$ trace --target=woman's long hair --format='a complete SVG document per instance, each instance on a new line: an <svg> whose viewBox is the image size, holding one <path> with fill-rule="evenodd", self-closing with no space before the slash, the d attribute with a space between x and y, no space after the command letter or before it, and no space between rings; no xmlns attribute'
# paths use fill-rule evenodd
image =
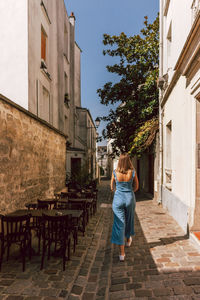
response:
<svg viewBox="0 0 200 300"><path fill-rule="evenodd" d="M127 174L128 170L133 170L134 168L130 158L128 154L124 153L126 154L121 154L119 159L116 171L123 174Z"/></svg>

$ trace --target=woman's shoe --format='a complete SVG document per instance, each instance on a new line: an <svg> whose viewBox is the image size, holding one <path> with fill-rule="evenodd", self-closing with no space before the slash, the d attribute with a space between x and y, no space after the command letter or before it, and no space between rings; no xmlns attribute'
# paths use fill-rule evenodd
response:
<svg viewBox="0 0 200 300"><path fill-rule="evenodd" d="M121 262L125 260L125 254L123 255L119 255L119 259Z"/></svg>
<svg viewBox="0 0 200 300"><path fill-rule="evenodd" d="M129 247L131 246L132 242L132 237L130 235L129 242L126 242L126 246Z"/></svg>

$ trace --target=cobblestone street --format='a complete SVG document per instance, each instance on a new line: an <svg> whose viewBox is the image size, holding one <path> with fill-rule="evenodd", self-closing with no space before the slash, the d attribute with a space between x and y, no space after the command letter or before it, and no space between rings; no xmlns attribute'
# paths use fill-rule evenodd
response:
<svg viewBox="0 0 200 300"><path fill-rule="evenodd" d="M102 181L99 188L99 205L97 213L90 220L84 237L80 234L76 253L71 255L71 259L66 265L66 271L62 272L62 259L51 257L49 261L45 260L44 270L40 271L40 256L33 256L31 260L26 262L26 269L23 273L20 259L11 257L8 262L3 261L2 270L0 274L0 299L17 300L40 300L63 299L75 300L81 299L85 300L102 299L110 300L115 299L200 299L200 254L194 247L177 224L165 211L161 206L149 199L138 198L136 206L136 219L135 223L136 235L130 248L126 248L126 257L125 262L118 262L118 247L110 245L110 238L112 223L111 195L108 181Z"/></svg>

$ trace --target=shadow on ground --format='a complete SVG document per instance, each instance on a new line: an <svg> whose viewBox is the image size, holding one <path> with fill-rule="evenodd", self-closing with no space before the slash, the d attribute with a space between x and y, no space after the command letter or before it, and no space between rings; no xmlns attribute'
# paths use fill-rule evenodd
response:
<svg viewBox="0 0 200 300"><path fill-rule="evenodd" d="M137 214L136 213L135 224L135 228L136 234L131 247L126 249L126 258L124 263L120 262L118 257L119 253L118 246L114 245L113 248L113 256L111 272L111 283L109 289L108 300L117 299L189 299L200 299L200 271L200 267L195 267L195 263L187 262L181 268L181 263L186 261L188 257L180 256L184 254L179 253L167 252L177 241L180 242L188 239L187 235L165 238L159 237L159 229L158 232L158 241L152 242L153 241L148 242ZM152 254L155 249L162 249L160 262L155 262ZM163 263L165 263L174 256L174 263L168 263L168 267L163 268ZM178 261L179 265L175 262Z"/></svg>

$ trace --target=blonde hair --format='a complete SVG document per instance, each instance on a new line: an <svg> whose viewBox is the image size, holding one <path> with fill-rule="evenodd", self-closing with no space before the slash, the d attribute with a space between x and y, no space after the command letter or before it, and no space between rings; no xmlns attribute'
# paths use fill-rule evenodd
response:
<svg viewBox="0 0 200 300"><path fill-rule="evenodd" d="M124 153L125 154L121 154L119 159L116 171L123 174L127 174L128 170L133 170L134 168L130 158L128 154Z"/></svg>

